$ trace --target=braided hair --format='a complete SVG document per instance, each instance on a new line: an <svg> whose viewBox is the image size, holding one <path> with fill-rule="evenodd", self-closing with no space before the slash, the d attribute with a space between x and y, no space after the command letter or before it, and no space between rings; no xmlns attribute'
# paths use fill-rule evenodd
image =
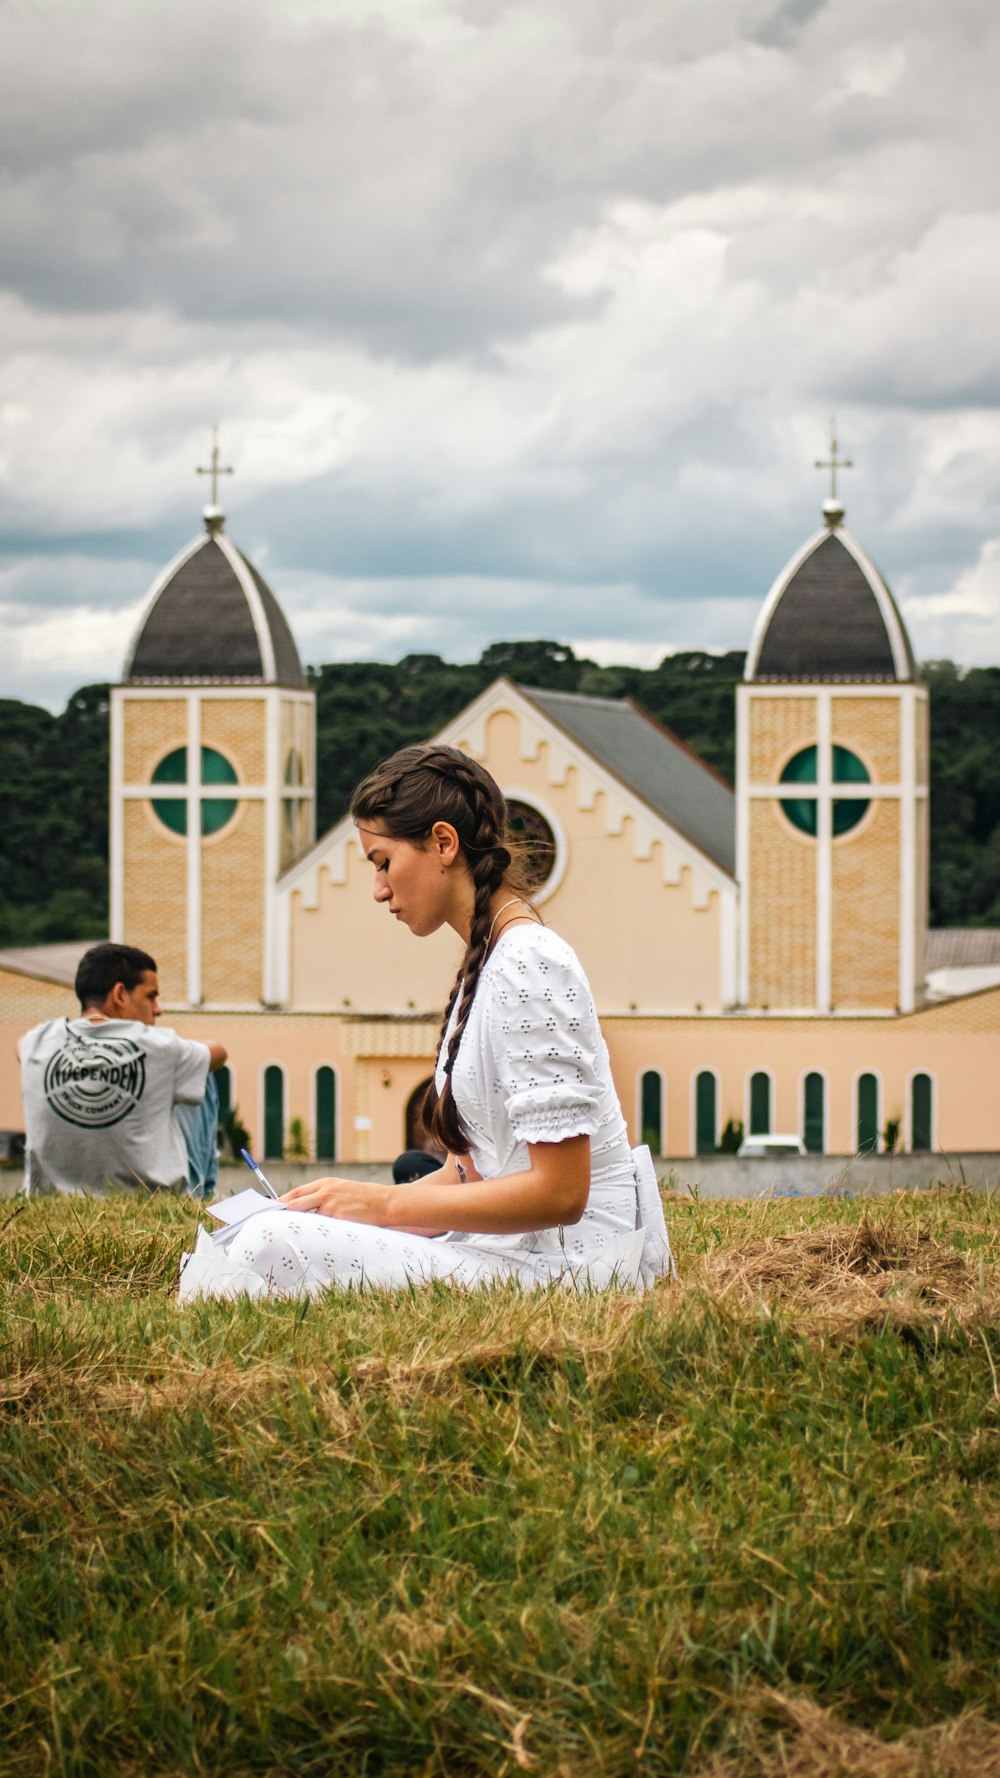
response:
<svg viewBox="0 0 1000 1778"><path fill-rule="evenodd" d="M429 1137L453 1155L467 1154L470 1146L451 1093L451 1077L487 953L493 899L499 889L524 890L524 874L514 859L518 848L508 829L506 805L498 785L483 766L455 747L433 743L405 747L381 763L354 791L349 812L358 824L377 823L387 836L419 842L427 838L436 822L445 821L455 828L474 885L475 897L469 940L444 1013L440 1040L442 1044L457 1000L459 1007L444 1059L445 1087L439 1096L432 1080L421 1113Z"/></svg>

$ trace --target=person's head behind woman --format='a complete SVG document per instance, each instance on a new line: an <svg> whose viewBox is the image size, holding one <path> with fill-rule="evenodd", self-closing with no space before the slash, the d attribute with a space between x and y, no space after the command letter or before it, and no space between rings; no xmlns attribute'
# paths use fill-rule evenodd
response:
<svg viewBox="0 0 1000 1778"><path fill-rule="evenodd" d="M433 830L442 822L454 830L459 845L453 868L468 872L473 894L473 908L467 948L446 1009L442 1032L446 1029L457 994L462 995L444 1063L448 1084L439 1098L431 1088L423 1114L429 1135L453 1154L467 1153L469 1145L450 1090L450 1079L487 950L498 891L507 890L516 895L524 893L522 874L515 864L503 795L488 770L459 750L441 743L405 747L383 762L356 788L351 800L350 814L359 826L420 849L430 848Z"/></svg>

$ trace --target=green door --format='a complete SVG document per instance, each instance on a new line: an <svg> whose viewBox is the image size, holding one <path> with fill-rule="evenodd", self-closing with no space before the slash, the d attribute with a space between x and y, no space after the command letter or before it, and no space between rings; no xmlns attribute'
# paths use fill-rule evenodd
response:
<svg viewBox="0 0 1000 1778"><path fill-rule="evenodd" d="M696 1150L698 1155L714 1153L717 1141L717 1085L714 1073L709 1070L703 1070L697 1075L695 1091Z"/></svg>
<svg viewBox="0 0 1000 1778"><path fill-rule="evenodd" d="M869 1072L860 1076L857 1089L857 1149L859 1154L878 1152L879 1133L878 1128L879 1095L877 1077Z"/></svg>
<svg viewBox="0 0 1000 1778"><path fill-rule="evenodd" d="M336 1158L336 1077L332 1067L324 1065L317 1069L315 1080L315 1107L316 1159L321 1160L332 1160Z"/></svg>
<svg viewBox="0 0 1000 1778"><path fill-rule="evenodd" d="M807 1153L824 1153L824 1114L825 1084L823 1076L817 1072L810 1072L805 1078L803 1093L803 1140Z"/></svg>
<svg viewBox="0 0 1000 1778"><path fill-rule="evenodd" d="M284 1151L284 1072L278 1065L270 1065L265 1069L264 1082L264 1157L271 1159L282 1159Z"/></svg>

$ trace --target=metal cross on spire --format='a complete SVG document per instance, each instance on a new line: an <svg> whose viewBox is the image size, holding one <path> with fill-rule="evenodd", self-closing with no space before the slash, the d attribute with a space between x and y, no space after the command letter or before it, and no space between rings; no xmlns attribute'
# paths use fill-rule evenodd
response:
<svg viewBox="0 0 1000 1778"><path fill-rule="evenodd" d="M218 480L221 475L231 475L235 472L231 466L219 465L218 424L213 427L213 443L210 466L198 466L194 472L211 476L211 503L204 510L203 514L207 528L211 531L222 529L224 514L218 504Z"/></svg>
<svg viewBox="0 0 1000 1778"><path fill-rule="evenodd" d="M838 457L839 445L836 433L836 420L834 415L830 422L830 455L828 459L817 459L814 466L818 469L829 469L831 473L831 496L823 505L823 512L827 523L832 527L836 526L844 516L844 507L837 494L837 469L853 468L853 460Z"/></svg>

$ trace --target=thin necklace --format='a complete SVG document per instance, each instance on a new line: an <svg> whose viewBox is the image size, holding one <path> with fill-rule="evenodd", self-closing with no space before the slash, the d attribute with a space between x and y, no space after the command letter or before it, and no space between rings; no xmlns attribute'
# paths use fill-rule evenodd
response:
<svg viewBox="0 0 1000 1778"><path fill-rule="evenodd" d="M528 906L521 897L515 897L502 904L495 914L489 930L485 949L488 953L494 930L500 915L512 906L520 905L527 910ZM534 918L538 919L534 910L530 910Z"/></svg>

